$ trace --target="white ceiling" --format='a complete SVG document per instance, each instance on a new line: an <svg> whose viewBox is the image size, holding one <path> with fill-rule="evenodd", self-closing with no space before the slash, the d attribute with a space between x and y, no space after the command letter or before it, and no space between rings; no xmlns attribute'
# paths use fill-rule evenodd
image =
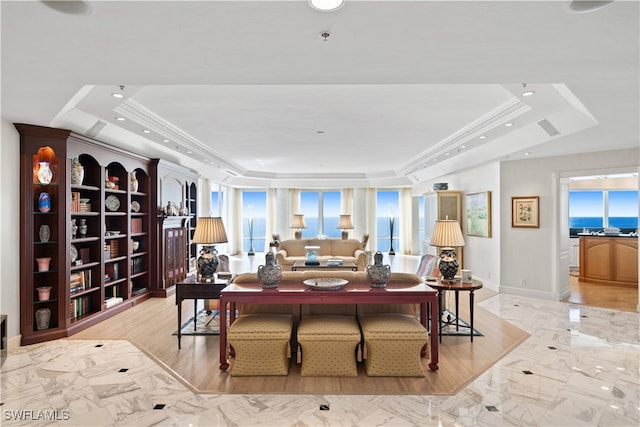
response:
<svg viewBox="0 0 640 427"><path fill-rule="evenodd" d="M68 128L152 157L159 157L181 163L214 180L238 186L332 186L337 179L344 186L407 186L490 161L547 156L639 147L640 14L638 1L615 1L601 9L585 13L572 12L569 1L348 1L336 12L314 11L305 0L285 1L98 1L85 3L90 11L80 14L61 13L40 2L2 2L2 117L10 121ZM545 119L559 134L551 135L537 123ZM525 98L520 93L531 88L536 94ZM125 95L121 100L110 96L117 91ZM326 41L318 34L331 32Z"/></svg>

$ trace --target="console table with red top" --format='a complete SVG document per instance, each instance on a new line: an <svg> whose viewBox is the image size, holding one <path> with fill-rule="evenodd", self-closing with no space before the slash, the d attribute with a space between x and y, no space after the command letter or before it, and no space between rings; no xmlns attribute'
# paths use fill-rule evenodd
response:
<svg viewBox="0 0 640 427"><path fill-rule="evenodd" d="M437 292L425 283L407 287L396 287L390 282L385 289L372 288L367 284L350 283L339 290L313 290L301 284L284 284L275 289L262 289L262 285L258 281L255 286L246 284L239 285L231 283L220 292L220 369L224 371L229 368L227 353L227 308L229 315L229 324L234 322L236 315L236 304L378 304L420 304L420 323L430 330L430 355L429 368L434 371L438 369L438 350L439 338L438 315L439 308ZM430 309L430 328L427 327L427 315ZM426 356L426 348L423 348L421 355Z"/></svg>

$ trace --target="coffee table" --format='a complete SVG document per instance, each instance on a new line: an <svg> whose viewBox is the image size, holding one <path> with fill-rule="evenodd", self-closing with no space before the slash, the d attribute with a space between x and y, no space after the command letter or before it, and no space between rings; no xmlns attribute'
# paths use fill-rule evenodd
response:
<svg viewBox="0 0 640 427"><path fill-rule="evenodd" d="M342 265L328 265L326 261L320 261L318 265L306 265L304 260L295 261L292 267L292 271L307 270L325 270L329 271L340 270L348 270L357 271L357 265L352 261L343 261Z"/></svg>

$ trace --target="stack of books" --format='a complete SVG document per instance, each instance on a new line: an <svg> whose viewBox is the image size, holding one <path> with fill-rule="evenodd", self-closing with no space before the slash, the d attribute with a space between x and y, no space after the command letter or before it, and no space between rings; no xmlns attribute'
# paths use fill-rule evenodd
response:
<svg viewBox="0 0 640 427"><path fill-rule="evenodd" d="M327 262L327 266L341 266L343 265L343 261L340 259L328 259Z"/></svg>

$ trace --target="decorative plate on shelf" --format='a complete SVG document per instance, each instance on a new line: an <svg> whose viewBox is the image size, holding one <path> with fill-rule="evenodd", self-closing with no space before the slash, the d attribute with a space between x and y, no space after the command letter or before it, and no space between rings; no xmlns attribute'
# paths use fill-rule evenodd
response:
<svg viewBox="0 0 640 427"><path fill-rule="evenodd" d="M120 202L117 196L113 195L111 195L106 198L105 202L106 208L110 211L114 212L118 210L120 206Z"/></svg>
<svg viewBox="0 0 640 427"><path fill-rule="evenodd" d="M72 244L70 246L70 251L71 263L75 263L78 257L78 252L76 247Z"/></svg>
<svg viewBox="0 0 640 427"><path fill-rule="evenodd" d="M304 284L314 290L339 290L349 282L343 279L333 278L311 278L303 281L303 285Z"/></svg>
<svg viewBox="0 0 640 427"><path fill-rule="evenodd" d="M131 204L131 208L132 212L139 212L141 208L140 203L136 201L132 201Z"/></svg>

